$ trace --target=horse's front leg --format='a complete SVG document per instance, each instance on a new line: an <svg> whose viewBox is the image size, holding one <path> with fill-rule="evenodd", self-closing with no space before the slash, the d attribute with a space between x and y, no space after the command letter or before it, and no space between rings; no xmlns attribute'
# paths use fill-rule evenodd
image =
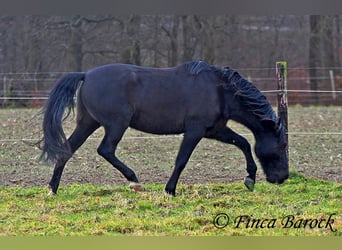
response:
<svg viewBox="0 0 342 250"><path fill-rule="evenodd" d="M176 186L181 173L185 167L192 153L196 146L204 135L206 129L202 128L195 128L191 130L190 130L184 134L184 137L182 142L177 156L174 170L169 180L166 185L165 190L168 193L174 196L175 196Z"/></svg>
<svg viewBox="0 0 342 250"><path fill-rule="evenodd" d="M246 163L247 167L246 168L248 174L249 175L244 178L244 183L249 190L252 191L254 190L254 186L256 177L257 167L255 162L252 156L251 149L251 147L248 141L243 137L239 135L227 127L224 127L223 129L210 134L209 138L215 139L222 142L234 145L239 148L243 152L246 159Z"/></svg>

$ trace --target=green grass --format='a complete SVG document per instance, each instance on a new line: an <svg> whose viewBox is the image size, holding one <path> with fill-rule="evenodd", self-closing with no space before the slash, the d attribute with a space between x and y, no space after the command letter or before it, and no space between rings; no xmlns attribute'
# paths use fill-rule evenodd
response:
<svg viewBox="0 0 342 250"><path fill-rule="evenodd" d="M0 235L4 236L15 235L164 235L321 235L342 236L342 184L309 178L297 173L291 173L290 179L283 185L273 185L265 182L257 183L254 192L249 192L241 182L226 184L211 184L179 185L177 190L178 196L172 198L163 192L164 185L158 184L145 184L143 193L132 193L127 186L101 186L76 184L61 187L57 196L47 196L47 189L42 187L23 188L19 187L0 187ZM284 216L294 215L298 227L300 220L308 219L317 220L327 220L332 215L332 228L309 227L303 228L285 228L282 224ZM248 215L257 220L267 219L276 221L273 228L262 228L241 223L237 229L235 219L243 215ZM230 218L230 223L225 227L221 229L216 228L213 223L215 216L221 213L226 213Z"/></svg>

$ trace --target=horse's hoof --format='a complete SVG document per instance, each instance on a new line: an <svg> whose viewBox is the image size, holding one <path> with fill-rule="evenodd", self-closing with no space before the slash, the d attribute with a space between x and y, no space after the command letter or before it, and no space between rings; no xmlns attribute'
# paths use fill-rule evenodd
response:
<svg viewBox="0 0 342 250"><path fill-rule="evenodd" d="M253 180L249 177L245 177L244 179L244 183L246 187L247 187L249 191L253 191L254 189L255 181Z"/></svg>
<svg viewBox="0 0 342 250"><path fill-rule="evenodd" d="M176 191L175 193L175 189L168 188L166 185L165 190L165 192L169 195L175 197Z"/></svg>
<svg viewBox="0 0 342 250"><path fill-rule="evenodd" d="M141 192L143 191L142 186L140 183L132 182L130 182L129 186L132 191L135 192Z"/></svg>
<svg viewBox="0 0 342 250"><path fill-rule="evenodd" d="M49 189L49 191L47 195L49 197L55 196L57 194L53 192L52 189Z"/></svg>
<svg viewBox="0 0 342 250"><path fill-rule="evenodd" d="M171 198L175 197L176 196L175 192L165 191L165 195Z"/></svg>

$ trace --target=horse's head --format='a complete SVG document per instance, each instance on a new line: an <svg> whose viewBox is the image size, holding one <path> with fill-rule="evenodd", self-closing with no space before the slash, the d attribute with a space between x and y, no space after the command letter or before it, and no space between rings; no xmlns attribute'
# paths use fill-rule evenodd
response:
<svg viewBox="0 0 342 250"><path fill-rule="evenodd" d="M268 182L281 184L288 178L289 174L289 168L287 158L287 152L286 135L284 127L280 121L276 122L272 120L263 120L262 124L264 128L256 138L255 152L260 162L266 176Z"/></svg>

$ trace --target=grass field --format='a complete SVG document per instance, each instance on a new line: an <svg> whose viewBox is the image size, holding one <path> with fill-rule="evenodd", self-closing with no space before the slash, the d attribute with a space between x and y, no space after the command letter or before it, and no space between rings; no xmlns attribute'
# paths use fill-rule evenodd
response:
<svg viewBox="0 0 342 250"><path fill-rule="evenodd" d="M180 179L176 198L171 198L163 193L164 186L171 173L178 148L181 140L181 136L161 137L146 134L133 130L128 130L118 148L118 157L134 169L144 186L145 192L136 194L129 191L126 180L116 171L112 169L96 152L102 133L101 128L88 140L69 162L63 175L59 194L55 197L47 197L47 184L52 172L52 166L45 166L38 163L40 150L28 144L41 137L39 130L42 118L34 116L38 110L18 109L0 110L0 235L114 235L118 234L139 235L342 235L342 134L342 107L289 107L289 109L289 139L290 163L291 177L284 185L278 186L266 183L261 168L258 172L255 192L249 192L241 181L246 174L245 163L242 153L233 147L209 140L204 140L198 145ZM221 229L215 228L214 217L222 213L228 214L231 223ZM253 138L246 129L236 124L230 124L234 129L245 136L253 145ZM74 121L70 118L65 125L68 135L74 126ZM218 226L225 225L225 216L218 218ZM292 222L285 223L293 217L293 226L288 228ZM332 229L328 224L334 219Z"/></svg>
<svg viewBox="0 0 342 250"><path fill-rule="evenodd" d="M292 173L291 179L283 187L269 184L263 182L258 185L253 193L246 190L242 183L181 185L179 189L179 195L175 198L165 195L162 191L162 185L146 184L144 193L131 193L128 187L118 186L73 185L62 188L57 197L47 197L44 187L24 189L18 187L0 188L0 235L150 235L332 235L342 236L342 184L310 179L300 175ZM222 213L227 215L230 219L228 225L225 217L221 217Z"/></svg>

